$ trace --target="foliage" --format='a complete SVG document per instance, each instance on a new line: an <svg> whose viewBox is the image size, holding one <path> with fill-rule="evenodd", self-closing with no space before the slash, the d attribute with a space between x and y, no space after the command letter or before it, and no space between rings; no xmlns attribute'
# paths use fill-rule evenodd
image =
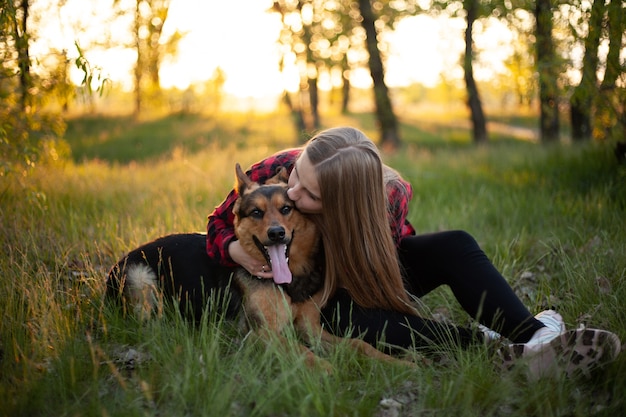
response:
<svg viewBox="0 0 626 417"><path fill-rule="evenodd" d="M12 99L8 97L0 102L0 152L0 176L8 176L15 173L27 173L38 161L53 162L63 160L68 156L69 150L59 138L63 133L65 126L64 122L56 115L43 113L23 113Z"/></svg>
<svg viewBox="0 0 626 417"><path fill-rule="evenodd" d="M45 89L41 79L30 72L30 62L28 58L28 45L29 33L25 31L28 12L28 2L20 3L5 0L0 10L0 176L5 176L32 167L39 158L57 160L68 150L56 141L63 132L64 124L57 116L40 112L40 101L37 97L38 93L44 94Z"/></svg>
<svg viewBox="0 0 626 417"><path fill-rule="evenodd" d="M176 56L178 49L178 45L184 36L180 31L176 31L167 38L163 37L163 31L169 12L171 0L136 0L132 11L126 9L121 13L133 13L133 25L132 29L133 43L137 58L134 70L135 115L139 114L146 103L158 108L162 103L160 77L159 73L162 63L166 58ZM122 9L127 5L116 0L115 1Z"/></svg>
<svg viewBox="0 0 626 417"><path fill-rule="evenodd" d="M60 102L63 110L67 110L69 103L75 94L75 87L69 82L69 65L72 61L67 59L67 51L52 51L47 67L48 73L34 73L31 69L32 64L29 49L31 33L28 29L29 1L20 2L5 1L0 9L0 177L18 174L17 178L27 174L37 162L52 163L61 163L70 155L70 149L62 139L65 128L65 122L59 113L47 105L51 102ZM75 45L78 55L73 62L84 75L82 82L86 96L90 98L94 91L102 95L109 80L102 76L101 69L93 67L85 57L77 41Z"/></svg>
<svg viewBox="0 0 626 417"><path fill-rule="evenodd" d="M626 106L624 106L626 94L626 70L626 66L620 59L623 33L626 23L624 8L624 3L620 0L611 0L607 8L607 14L606 25L608 26L607 33L609 48L606 58L605 73L600 86L600 91L596 98L596 109L595 124L593 128L593 137L600 140L619 140L624 141L626 137ZM618 87L621 83L622 88Z"/></svg>
<svg viewBox="0 0 626 417"><path fill-rule="evenodd" d="M102 75L102 68L98 67L93 67L84 55L84 53L78 42L76 40L75 45L78 53L78 57L74 61L77 68L81 71L84 76L80 84L86 87L85 88L87 95L90 96L95 92L102 96L104 93L107 85L111 83L110 79Z"/></svg>
<svg viewBox="0 0 626 417"><path fill-rule="evenodd" d="M249 164L275 150L292 145L293 131L281 131L284 121L235 116L217 120L167 118L142 131L135 120L70 119L66 139L82 156L64 166L36 166L22 184L0 177L0 189L6 189L0 210L0 239L5 255L0 258L0 402L0 416L78 415L93 416L185 415L214 416L336 415L383 416L436 415L485 416L624 415L625 355L588 379L580 377L528 382L519 368L505 374L495 369L490 351L481 345L463 352L446 346L430 354L408 352L421 361L418 369L406 369L362 358L345 346L317 351L334 365L333 374L306 367L296 350L260 345L244 337L234 325L210 314L196 327L175 314L141 324L101 299L106 270L126 251L150 239L169 232L203 230L208 212L232 189L234 162ZM454 228L470 230L533 312L552 305L562 313L569 328L584 324L612 329L624 340L626 332L622 301L626 296L626 239L625 167L617 165L608 149L592 144L548 148L499 136L488 147L472 148L468 129L450 130L448 123L427 115L401 125L407 142L401 152L386 156L386 161L401 172L415 187L409 218L420 232ZM462 325L469 319L444 288L423 298L425 309ZM147 147L155 131L169 129L173 143L142 155L130 143L117 140L128 128ZM345 115L331 122L359 126L371 135L376 121L365 115ZM201 146L193 148L194 140L200 138Z"/></svg>
<svg viewBox="0 0 626 417"><path fill-rule="evenodd" d="M540 124L540 138L544 143L559 142L560 124L558 76L561 72L554 39L552 35L554 25L552 5L551 0L536 0L534 9L535 25L535 49L539 90Z"/></svg>
<svg viewBox="0 0 626 417"><path fill-rule="evenodd" d="M299 69L300 80L297 97L285 90L284 100L294 114L297 130L312 132L320 128L318 81L325 75L335 85L341 85L341 112L347 112L351 89L350 84L350 73L357 69L367 67L371 73L374 85L374 99L380 124L381 136L393 146L397 145L396 121L386 87L383 80L384 74L381 55L386 53L389 49L381 35L376 38L376 32L390 31L400 18L415 13L415 8L412 1L394 1L356 2L344 0L329 2L317 0L291 1L274 1L270 11L280 14L283 27L279 38L282 54L280 58L281 70L289 63L295 64Z"/></svg>

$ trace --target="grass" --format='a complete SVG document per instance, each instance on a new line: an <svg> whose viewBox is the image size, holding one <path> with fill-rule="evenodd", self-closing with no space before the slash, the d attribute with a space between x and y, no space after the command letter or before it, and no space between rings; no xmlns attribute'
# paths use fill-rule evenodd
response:
<svg viewBox="0 0 626 417"><path fill-rule="evenodd" d="M125 251L165 233L204 230L207 215L233 185L234 162L247 165L277 149L297 145L287 119L270 116L206 119L197 115L176 115L157 120L82 118L69 121L67 141L73 151L73 159L37 167L27 178L0 178L0 222L3 253L0 264L0 416L142 415L255 416L295 415L382 416L386 415L533 416L623 415L626 408L625 356L588 378L557 379L528 383L519 369L504 374L495 368L488 350L479 347L464 351L448 348L422 357L425 363L416 370L382 364L353 354L345 345L319 353L335 367L331 376L320 369L308 369L295 350L267 347L243 338L234 324L210 315L197 327L172 314L148 323L140 323L103 303L101 297L106 271ZM385 158L414 185L410 219L420 232L462 228L473 234L532 311L555 305L571 328L580 324L611 329L625 340L626 324L622 301L626 296L626 169L615 164L610 151L596 145L544 147L503 137L485 147L473 148L461 130L411 119L402 125L404 149ZM427 309L461 325L470 320L443 287L422 299ZM373 122L358 114L334 119L333 123L358 125L376 138Z"/></svg>

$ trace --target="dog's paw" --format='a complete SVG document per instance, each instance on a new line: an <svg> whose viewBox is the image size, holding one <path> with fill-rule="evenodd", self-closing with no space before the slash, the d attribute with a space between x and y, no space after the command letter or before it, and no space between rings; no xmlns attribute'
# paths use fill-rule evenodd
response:
<svg viewBox="0 0 626 417"><path fill-rule="evenodd" d="M305 352L306 356L305 361L306 365L311 369L319 369L324 371L328 375L333 375L334 369L330 362L316 355L311 351Z"/></svg>

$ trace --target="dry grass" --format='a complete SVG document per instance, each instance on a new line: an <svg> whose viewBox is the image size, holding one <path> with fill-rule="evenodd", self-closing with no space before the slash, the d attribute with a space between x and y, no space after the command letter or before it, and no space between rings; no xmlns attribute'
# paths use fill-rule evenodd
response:
<svg viewBox="0 0 626 417"><path fill-rule="evenodd" d="M199 327L192 326L175 315L143 325L102 303L101 295L106 271L126 250L165 233L204 230L207 215L233 185L234 162L246 165L294 142L284 120L275 130L263 122L230 118L227 130L216 123L200 141L197 126L188 126L173 143L141 159L134 148L124 149L111 133L97 146L112 146L101 155L87 158L89 145L78 136L67 139L72 148L83 146L84 156L59 164L39 167L20 181L1 179L0 224L3 254L0 260L0 415L15 416L60 415L263 415L420 415L493 416L620 415L625 411L623 375L626 365L623 357L588 380L577 378L527 384L520 371L502 374L493 367L490 353L481 348L464 351L446 349L425 358L429 364L413 371L357 357L344 346L323 353L337 370L331 375L307 368L296 353L246 342L232 324L210 317ZM476 150L462 141L436 142L436 131L405 124L407 146L402 152L385 158L415 185L410 219L420 231L459 228L472 232L533 311L554 302L571 327L580 323L612 329L626 339L626 321L621 300L626 297L626 205L623 181L624 169L616 166L604 150L591 146L554 148L504 141ZM424 298L426 307L464 325L468 318L444 289ZM192 152L186 131L202 144ZM105 159L102 155L116 150L119 158ZM358 115L341 121L359 125ZM235 135L233 143L225 139L225 130ZM149 144L149 136L137 139Z"/></svg>

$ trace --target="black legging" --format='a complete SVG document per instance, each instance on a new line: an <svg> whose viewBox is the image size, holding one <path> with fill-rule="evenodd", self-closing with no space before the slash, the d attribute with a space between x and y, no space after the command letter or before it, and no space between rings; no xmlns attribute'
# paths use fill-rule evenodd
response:
<svg viewBox="0 0 626 417"><path fill-rule="evenodd" d="M414 296L421 297L441 285L448 285L465 311L481 323L497 331L517 343L527 342L536 330L545 326L535 319L515 294L507 282L492 264L473 237L464 231L448 231L407 237L402 240L399 249L399 256L404 272L407 289ZM325 323L336 334L345 335L350 331L363 337L366 342L374 345L381 340L388 344L403 347L449 344L453 343L464 347L484 340L483 336L469 328L454 326L423 318L385 310L363 308L353 303L347 291L339 290L322 311Z"/></svg>

